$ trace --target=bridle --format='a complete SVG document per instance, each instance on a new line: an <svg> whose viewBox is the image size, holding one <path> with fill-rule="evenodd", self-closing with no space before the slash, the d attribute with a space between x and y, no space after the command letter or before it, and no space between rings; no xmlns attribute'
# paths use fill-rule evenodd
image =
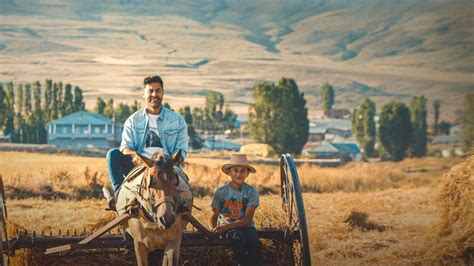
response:
<svg viewBox="0 0 474 266"><path fill-rule="evenodd" d="M144 211L145 216L150 222L157 223L162 222L158 220L162 218L157 216L158 209L162 204L171 203L173 213L176 214L177 206L177 192L174 197L166 196L160 198L156 200L151 190L152 189L151 184L152 184L151 179L150 168L147 168L142 174L142 179L141 184L137 185L138 189L132 192L141 206Z"/></svg>

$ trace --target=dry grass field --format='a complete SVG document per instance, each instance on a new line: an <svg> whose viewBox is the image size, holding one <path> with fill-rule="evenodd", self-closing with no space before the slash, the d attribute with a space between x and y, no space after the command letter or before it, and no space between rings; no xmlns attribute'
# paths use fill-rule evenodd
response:
<svg viewBox="0 0 474 266"><path fill-rule="evenodd" d="M461 163L463 159L445 159L437 158L409 159L399 163L369 163L351 164L338 168L321 168L304 165L298 168L306 192L303 194L305 202L313 264L318 265L387 264L465 264L472 257L473 239L473 217L472 206L474 157L440 177L455 165ZM87 228L87 230L96 229L113 218L113 214L104 211L105 200L98 198L79 200L69 194L77 192L77 188L92 189L91 183L106 184L104 159L59 155L50 155L12 152L2 152L1 157L5 159L0 162L0 171L7 186L9 221L25 230L47 231L67 230ZM186 169L193 183L204 195L226 181L226 177L218 173L218 167L223 161L216 159L199 159L190 157ZM281 198L277 195L261 195L261 204L255 218L258 227L278 227L283 225L285 217L281 208ZM259 175L248 179L251 183L267 192L277 185L278 171L276 167L256 165ZM210 195L196 198L196 206L203 207L203 211L194 211L195 216L205 224L209 215ZM133 255L113 255L116 264L133 264ZM37 198L11 199L16 196L13 187L22 188L25 197L32 193ZM51 187L53 200L46 200L42 188L47 184ZM24 254L14 261L20 265L25 264L29 255ZM69 196L60 200L59 192ZM77 263L82 260L76 260L67 263Z"/></svg>

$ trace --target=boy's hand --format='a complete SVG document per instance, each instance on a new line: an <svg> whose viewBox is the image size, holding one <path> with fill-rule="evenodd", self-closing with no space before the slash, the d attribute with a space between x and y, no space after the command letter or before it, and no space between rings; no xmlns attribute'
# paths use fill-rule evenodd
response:
<svg viewBox="0 0 474 266"><path fill-rule="evenodd" d="M230 224L224 224L226 225L222 225L214 227L211 231L211 232L216 234L221 235L226 231L229 229L228 226Z"/></svg>

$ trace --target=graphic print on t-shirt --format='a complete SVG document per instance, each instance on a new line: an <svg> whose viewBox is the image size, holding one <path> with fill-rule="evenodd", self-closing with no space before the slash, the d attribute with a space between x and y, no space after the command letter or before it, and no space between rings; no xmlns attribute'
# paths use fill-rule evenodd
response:
<svg viewBox="0 0 474 266"><path fill-rule="evenodd" d="M245 211L247 206L248 200L247 198L243 198L242 200L238 200L234 198L231 198L227 200L224 200L224 205L222 210L221 211L225 218L233 220L237 220L241 218L245 215Z"/></svg>
<svg viewBox="0 0 474 266"><path fill-rule="evenodd" d="M147 114L149 119L148 128L148 133L145 140L143 152L143 155L149 158L152 158L153 154L163 151L163 146L158 129L158 120L159 116L157 115Z"/></svg>
<svg viewBox="0 0 474 266"><path fill-rule="evenodd" d="M162 144L161 143L160 139L157 134L156 134L154 130L149 130L149 133L147 137L145 146L146 148L151 147L158 147L163 148Z"/></svg>

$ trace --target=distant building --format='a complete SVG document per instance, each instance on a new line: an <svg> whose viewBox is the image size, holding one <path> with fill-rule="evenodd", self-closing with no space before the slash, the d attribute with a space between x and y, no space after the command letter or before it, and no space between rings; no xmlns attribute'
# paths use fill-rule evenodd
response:
<svg viewBox="0 0 474 266"><path fill-rule="evenodd" d="M121 135L123 127L123 123L117 123L106 117L96 114L83 111L73 113L56 120L50 121L48 124L48 132L47 143L53 145L64 147L93 147L108 148L117 146L121 139Z"/></svg>
<svg viewBox="0 0 474 266"><path fill-rule="evenodd" d="M453 144L453 145L461 142L461 124L457 124L450 127L449 134L447 135L439 135L432 137L431 142L433 144Z"/></svg>
<svg viewBox="0 0 474 266"><path fill-rule="evenodd" d="M331 110L324 111L324 116L328 118L335 119L346 119L350 118L351 112L347 109L329 109Z"/></svg>
<svg viewBox="0 0 474 266"><path fill-rule="evenodd" d="M210 136L205 136L201 138L205 141L204 142L203 148L207 150L222 150L239 151L242 145L239 143L232 141L226 140L225 136L217 135L208 135Z"/></svg>
<svg viewBox="0 0 474 266"><path fill-rule="evenodd" d="M357 161L362 159L361 151L357 143L349 142L334 142L332 143L325 141L318 147L304 150L306 154L317 159L339 159L346 162L349 161Z"/></svg>
<svg viewBox="0 0 474 266"><path fill-rule="evenodd" d="M4 131L0 130L0 143L4 143L9 142L7 143L11 142L10 134L6 135L5 136Z"/></svg>
<svg viewBox="0 0 474 266"><path fill-rule="evenodd" d="M309 133L308 141L321 141L329 139L333 139L336 137L348 138L352 136L352 125L350 120L346 119L324 119L320 120L314 120L310 122Z"/></svg>

